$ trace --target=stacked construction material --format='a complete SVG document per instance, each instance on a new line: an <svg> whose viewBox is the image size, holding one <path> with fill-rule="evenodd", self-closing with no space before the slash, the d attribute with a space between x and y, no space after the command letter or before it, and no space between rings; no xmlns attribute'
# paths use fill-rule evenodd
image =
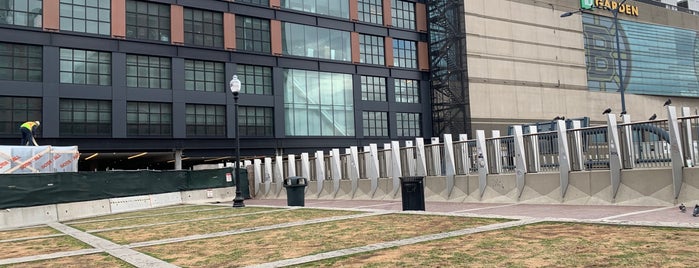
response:
<svg viewBox="0 0 699 268"><path fill-rule="evenodd" d="M38 173L71 172L77 172L78 167L77 163L80 155L77 146L8 146L0 145L0 174Z"/></svg>

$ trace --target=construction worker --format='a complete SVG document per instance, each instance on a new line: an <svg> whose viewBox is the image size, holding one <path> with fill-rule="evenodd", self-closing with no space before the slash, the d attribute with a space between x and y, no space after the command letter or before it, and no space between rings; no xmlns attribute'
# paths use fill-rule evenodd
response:
<svg viewBox="0 0 699 268"><path fill-rule="evenodd" d="M34 132L40 125L40 121L27 121L20 126L20 128L22 135L21 145L24 146L31 145L30 142L34 144L36 146L38 146L34 138Z"/></svg>

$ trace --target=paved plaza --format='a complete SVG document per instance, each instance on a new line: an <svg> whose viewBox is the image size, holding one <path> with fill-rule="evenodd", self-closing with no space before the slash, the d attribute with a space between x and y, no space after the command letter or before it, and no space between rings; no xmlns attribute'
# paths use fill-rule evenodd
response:
<svg viewBox="0 0 699 268"><path fill-rule="evenodd" d="M639 206L577 205L480 203L426 202L426 211L408 211L404 213L419 215L434 215L506 219L511 220L503 222L470 228L430 234L332 251L264 263L256 264L250 267L278 267L294 265L354 254L425 242L541 222L601 223L617 225L657 226L666 227L699 228L699 217L693 217L691 212L695 204L686 204L689 210L684 214L676 207ZM7 258L0 255L0 267L25 264L34 261L50 260L63 257L84 255L98 253L105 253L137 267L179 267L173 264L138 251L140 247L182 242L292 227L316 223L344 220L372 215L383 215L402 211L402 201L344 200L319 200L305 200L305 208L316 208L321 209L364 212L358 214L311 219L221 231L134 243L121 244L101 237L89 230L81 230L71 227L69 223L48 223L48 227L57 230L59 234L7 239L0 238L0 244L65 235L69 236L88 244L91 248L76 250L72 249L46 254ZM287 207L287 199L268 199L256 200L244 200L247 208L276 208L290 210L299 209L299 207ZM212 208L200 210L227 210L231 203L208 204ZM179 222L202 221L228 216L219 216L210 218L180 220ZM144 228L166 223L152 223L139 225ZM127 228L138 229L138 224ZM125 220L115 218L111 220ZM4 232L13 230L0 230ZM21 230L27 228L15 228Z"/></svg>

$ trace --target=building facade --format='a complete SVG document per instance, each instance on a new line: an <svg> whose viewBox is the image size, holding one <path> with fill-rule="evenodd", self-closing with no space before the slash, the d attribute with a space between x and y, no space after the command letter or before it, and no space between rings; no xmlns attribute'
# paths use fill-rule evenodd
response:
<svg viewBox="0 0 699 268"><path fill-rule="evenodd" d="M551 121L554 117L587 118L594 124L605 120L601 113L608 107L617 115L622 112L622 101L633 122L646 120L654 114L663 115L663 104L669 97L677 107L691 107L693 114L699 106L698 66L696 65L699 48L697 41L699 18L697 11L651 0L627 1L619 7L619 54L617 48L614 12L621 1L601 0L484 0L480 1L463 1L465 13L464 34L466 64L462 67L467 81L465 100L455 101L466 103L464 112L470 127L459 131L467 133L477 129L506 131L509 125ZM580 12L585 2L596 6ZM567 12L575 12L572 16L560 17ZM624 101L618 90L624 88Z"/></svg>
<svg viewBox="0 0 699 268"><path fill-rule="evenodd" d="M232 159L235 138L240 138L242 156L272 155L377 144L445 134L472 134L476 129L506 131L510 125L551 121L553 117L588 118L591 123L603 121L602 111L609 107L618 115L624 107L634 121L644 120L653 114L663 115L662 104L670 97L676 106L699 107L699 15L691 9L696 1L678 5L650 0L636 1L586 0L337 0L0 0L0 125L0 143L17 144L20 123L27 120L42 120L39 143L58 145L78 145L83 155L80 169L127 168L172 168L175 155L185 158L184 167L207 160L224 161ZM242 81L238 112L239 133L236 133L236 107L227 84L234 74ZM127 159L142 152L149 152L145 157ZM560 17L567 12L575 12L572 16Z"/></svg>
<svg viewBox="0 0 699 268"><path fill-rule="evenodd" d="M223 161L234 154L234 139L241 138L241 155L272 155L314 148L324 149L365 145L432 135L430 104L426 9L424 1L396 0L236 0L159 1L131 0L0 0L0 100L0 139L2 144L18 144L19 126L25 120L42 120L38 143L57 145L78 145L83 155L81 169L128 168L173 168L172 157L180 153L185 160L205 156ZM236 134L235 105L227 83L236 74L242 84L238 110L239 135ZM149 152L142 157L131 159L117 156L135 155L140 152Z"/></svg>

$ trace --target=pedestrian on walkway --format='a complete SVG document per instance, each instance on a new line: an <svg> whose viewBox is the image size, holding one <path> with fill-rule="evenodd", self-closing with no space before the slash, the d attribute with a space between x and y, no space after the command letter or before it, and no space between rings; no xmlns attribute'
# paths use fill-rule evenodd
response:
<svg viewBox="0 0 699 268"><path fill-rule="evenodd" d="M40 121L27 121L20 126L20 128L22 135L21 145L24 146L31 146L30 141L34 146L38 146L34 137L34 133L36 130L40 125Z"/></svg>

